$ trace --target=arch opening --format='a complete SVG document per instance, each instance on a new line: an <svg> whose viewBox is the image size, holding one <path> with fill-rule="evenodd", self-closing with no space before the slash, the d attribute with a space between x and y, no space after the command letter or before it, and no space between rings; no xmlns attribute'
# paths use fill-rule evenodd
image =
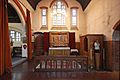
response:
<svg viewBox="0 0 120 80"><path fill-rule="evenodd" d="M119 68L120 66L119 66L120 52L120 19L115 25L113 29L114 29L114 31L112 35L112 43L113 41L112 46L113 44L112 48L113 52L112 50L113 58L113 70L115 71L119 71L120 69Z"/></svg>
<svg viewBox="0 0 120 80"><path fill-rule="evenodd" d="M18 11L17 7L14 6L16 5L9 3L8 4L8 20L9 32L10 38L11 48L10 46L11 50L12 64L13 67L27 59L27 45L26 34L25 25L25 21L23 17L20 12L21 11Z"/></svg>

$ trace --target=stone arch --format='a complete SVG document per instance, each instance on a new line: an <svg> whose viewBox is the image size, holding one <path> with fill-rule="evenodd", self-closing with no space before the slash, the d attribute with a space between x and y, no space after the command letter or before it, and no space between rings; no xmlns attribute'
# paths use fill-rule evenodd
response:
<svg viewBox="0 0 120 80"><path fill-rule="evenodd" d="M118 20L118 22L114 25L113 29L116 30L116 29L120 29L120 25L119 27L120 23L120 20Z"/></svg>
<svg viewBox="0 0 120 80"><path fill-rule="evenodd" d="M9 0L9 2L8 2L16 11L23 25L24 27L26 23L25 22L25 18L21 11L18 7L14 2Z"/></svg>
<svg viewBox="0 0 120 80"><path fill-rule="evenodd" d="M15 10L17 12L17 14L19 17L20 18L21 24L22 24L21 27L24 27L22 28L20 33L22 32L22 34L21 37L24 39L22 41L23 41L23 43L26 42L26 15L25 15L25 12L23 10L20 4L17 2L17 3L15 2L16 0L10 0L8 1L8 4L10 4ZM18 44L20 45L23 46L23 44L21 44L21 42L19 43L17 42L17 44ZM12 26L10 25L10 27L14 27L14 26ZM17 32L17 28L15 28ZM28 54L27 54L27 57L28 57ZM26 45L25 43L24 45ZM16 26L15 27L16 27ZM20 29L19 29L20 30Z"/></svg>

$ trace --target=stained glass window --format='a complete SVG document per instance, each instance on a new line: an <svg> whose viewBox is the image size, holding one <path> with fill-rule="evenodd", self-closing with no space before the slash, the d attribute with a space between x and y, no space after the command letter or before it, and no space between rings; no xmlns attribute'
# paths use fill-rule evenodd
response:
<svg viewBox="0 0 120 80"><path fill-rule="evenodd" d="M52 13L53 11L53 24L54 26L59 25L63 25L64 27L65 23L65 20L66 8L63 2L59 1L55 2L52 8L53 9Z"/></svg>

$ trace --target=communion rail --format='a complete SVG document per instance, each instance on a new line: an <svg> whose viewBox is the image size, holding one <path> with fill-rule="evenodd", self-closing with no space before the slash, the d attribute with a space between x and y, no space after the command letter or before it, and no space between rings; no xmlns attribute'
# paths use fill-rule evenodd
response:
<svg viewBox="0 0 120 80"><path fill-rule="evenodd" d="M34 59L34 71L88 71L88 58L85 56L35 56Z"/></svg>

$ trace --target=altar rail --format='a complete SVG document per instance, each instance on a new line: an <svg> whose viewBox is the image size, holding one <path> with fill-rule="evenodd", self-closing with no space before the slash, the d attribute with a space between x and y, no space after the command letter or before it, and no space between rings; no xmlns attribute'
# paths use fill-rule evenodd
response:
<svg viewBox="0 0 120 80"><path fill-rule="evenodd" d="M85 56L35 56L34 59L34 70L37 71L88 71L88 58Z"/></svg>

